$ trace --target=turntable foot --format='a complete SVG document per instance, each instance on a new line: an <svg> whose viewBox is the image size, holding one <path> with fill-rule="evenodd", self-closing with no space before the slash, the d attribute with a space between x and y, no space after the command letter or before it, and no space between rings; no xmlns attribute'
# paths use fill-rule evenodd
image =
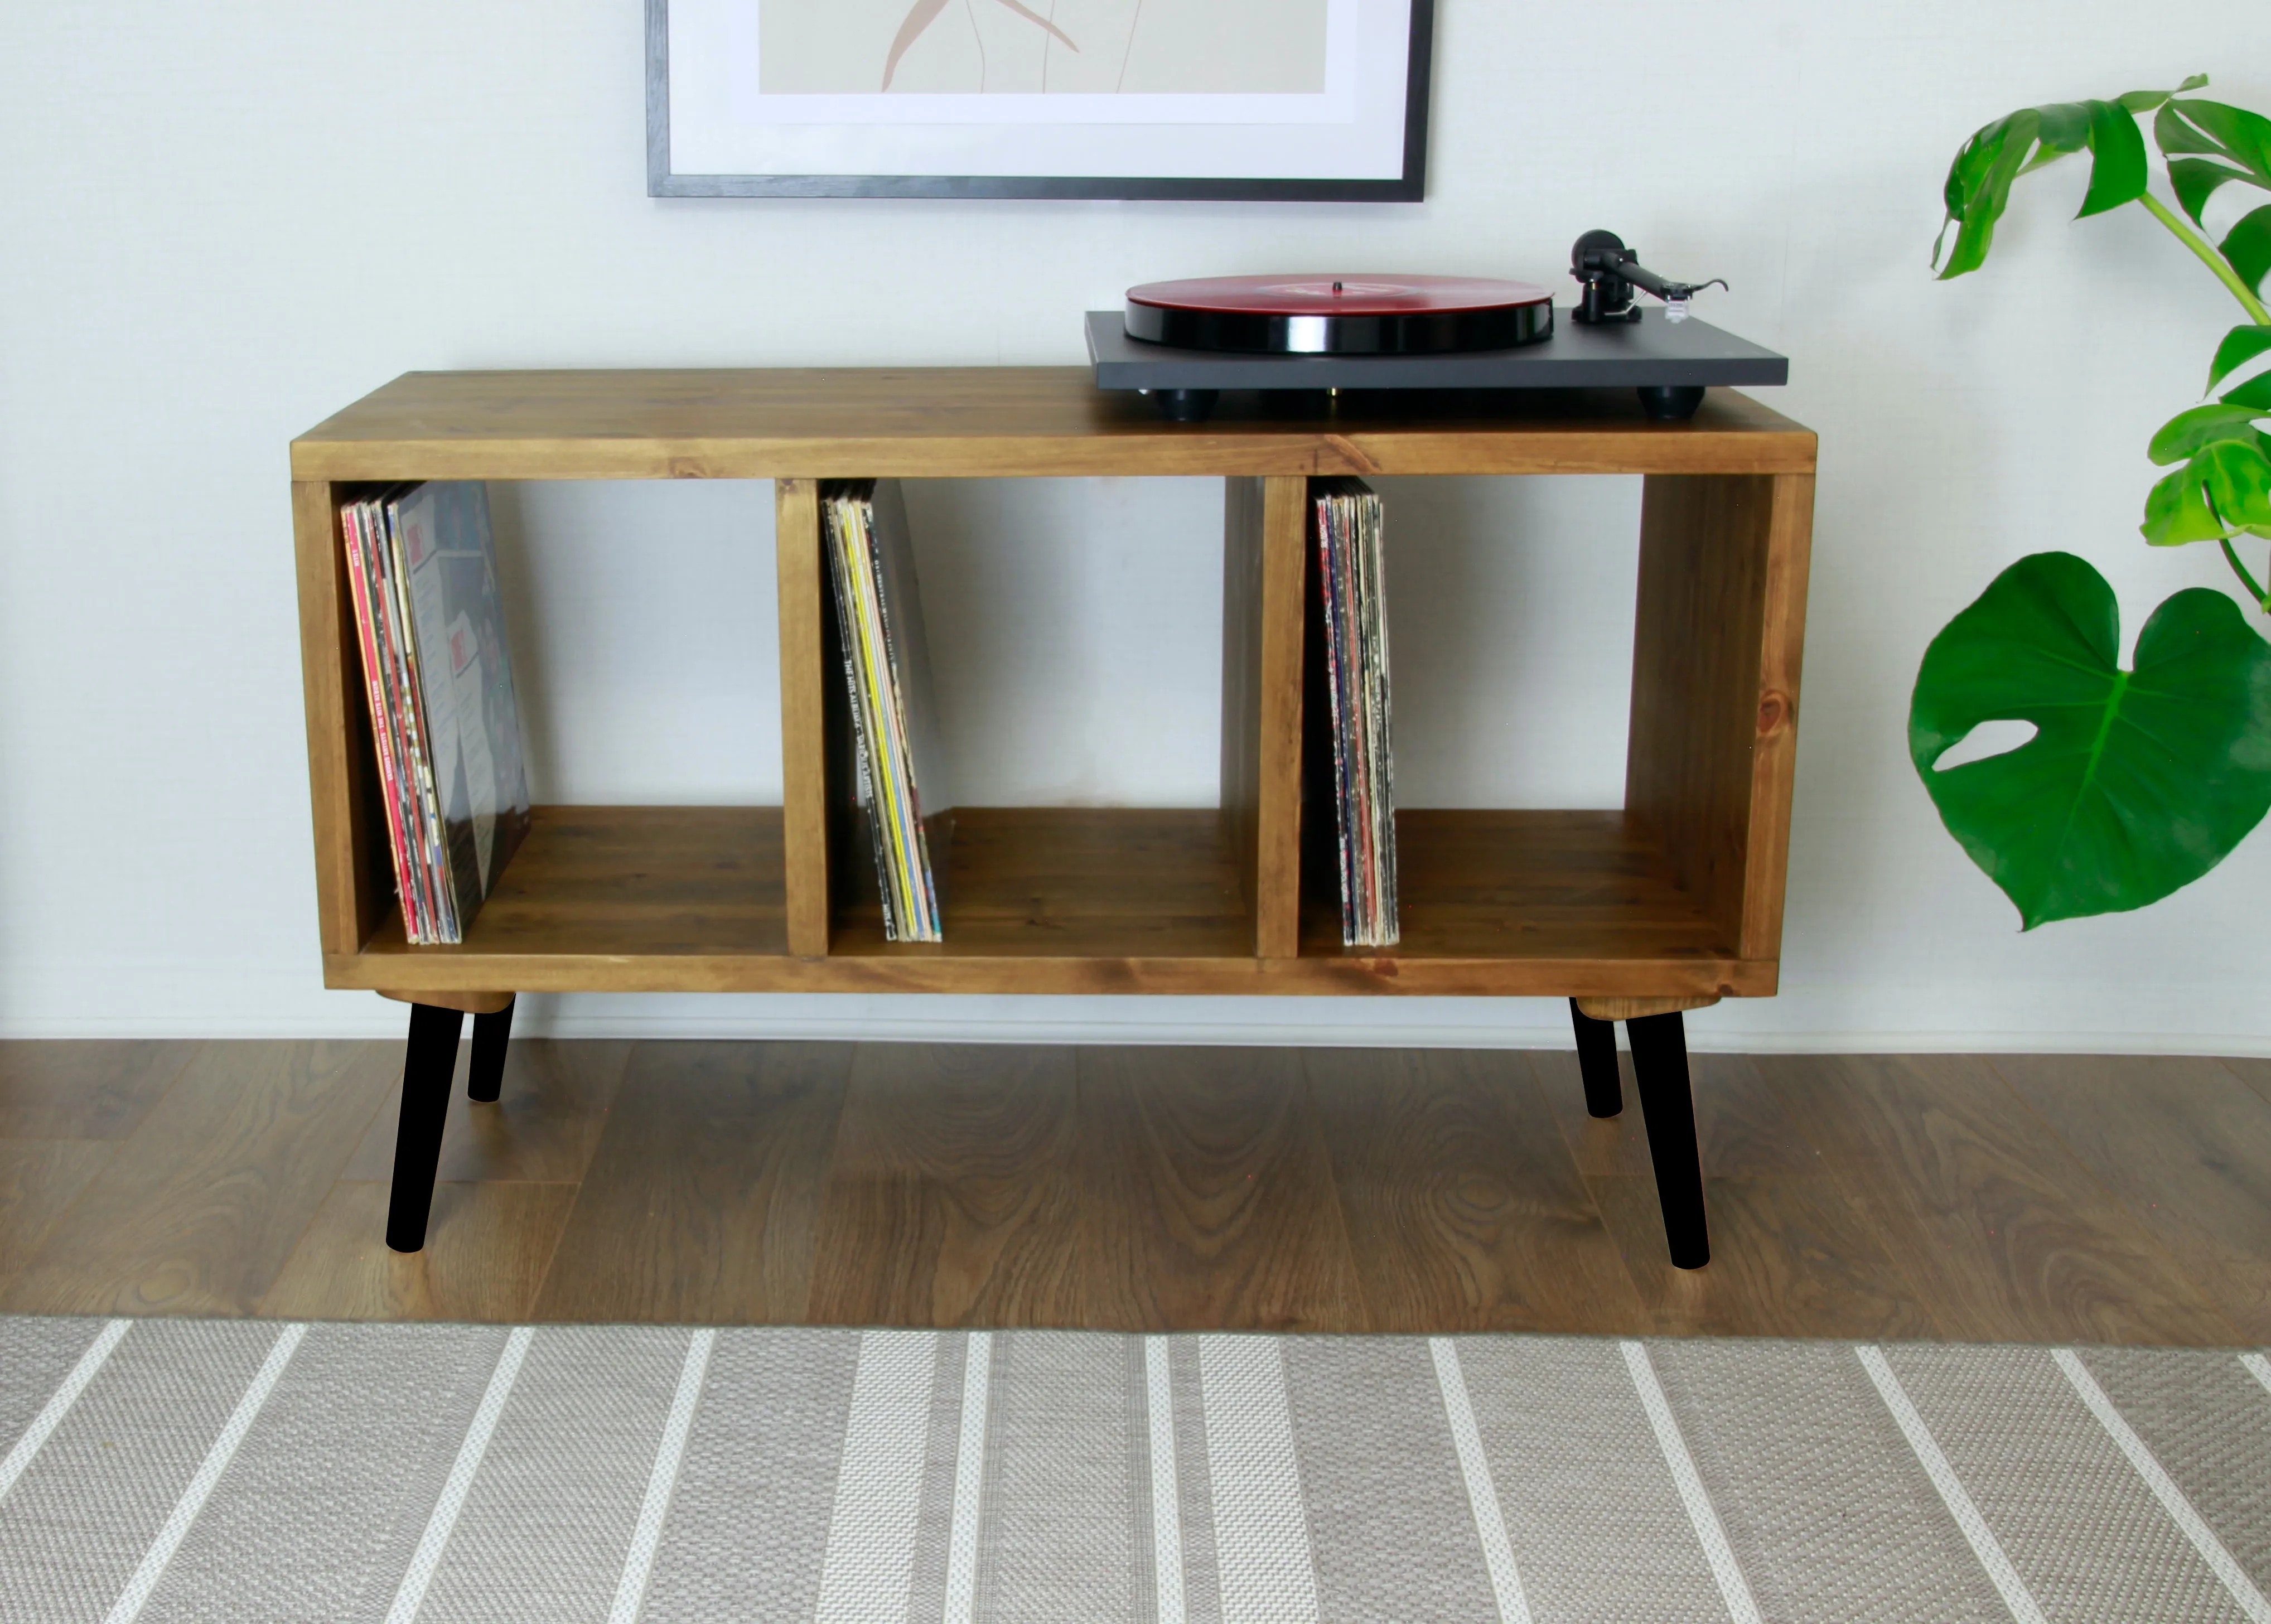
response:
<svg viewBox="0 0 2271 1624"><path fill-rule="evenodd" d="M1649 421L1684 421L1692 417L1699 408L1705 393L1703 386L1687 385L1647 385L1636 390L1645 415Z"/></svg>
<svg viewBox="0 0 2271 1624"><path fill-rule="evenodd" d="M1172 422L1202 422L1210 416L1217 403L1219 391L1209 389L1168 389L1153 391L1152 397L1162 416Z"/></svg>

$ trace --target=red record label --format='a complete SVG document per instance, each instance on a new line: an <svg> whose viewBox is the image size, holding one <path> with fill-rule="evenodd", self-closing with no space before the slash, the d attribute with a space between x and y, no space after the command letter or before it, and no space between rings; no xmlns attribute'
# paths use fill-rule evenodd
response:
<svg viewBox="0 0 2271 1624"><path fill-rule="evenodd" d="M1348 274L1212 278L1152 283L1128 289L1129 302L1166 309L1245 316L1318 317L1383 317L1448 315L1547 303L1552 296L1545 287L1512 280L1416 275L1367 275Z"/></svg>

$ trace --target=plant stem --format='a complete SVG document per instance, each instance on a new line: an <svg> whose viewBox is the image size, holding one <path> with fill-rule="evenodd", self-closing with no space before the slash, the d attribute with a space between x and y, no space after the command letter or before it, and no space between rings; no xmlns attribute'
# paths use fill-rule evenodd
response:
<svg viewBox="0 0 2271 1624"><path fill-rule="evenodd" d="M2140 195L2139 201L2211 270L2240 302L2253 323L2271 326L2271 313L2232 268L2223 257L2148 191Z"/></svg>
<svg viewBox="0 0 2271 1624"><path fill-rule="evenodd" d="M2271 596L2267 596L2248 572L2234 548L2229 536L2220 539L2223 550L2227 561L2248 592L2250 597L2265 614L2271 615Z"/></svg>

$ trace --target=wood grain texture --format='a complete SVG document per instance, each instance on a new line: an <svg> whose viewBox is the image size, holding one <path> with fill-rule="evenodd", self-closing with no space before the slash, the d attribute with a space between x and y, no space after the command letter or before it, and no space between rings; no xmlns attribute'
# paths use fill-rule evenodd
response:
<svg viewBox="0 0 2271 1624"><path fill-rule="evenodd" d="M437 1177L440 1181L534 1182L574 1186L583 1179L624 1077L633 1047L625 1041L515 1039L510 1043L499 1100L476 1105L466 1096L465 1059L471 1042L464 1042L447 1109ZM399 1115L400 1089L398 1080L339 1176L347 1181L391 1180Z"/></svg>
<svg viewBox="0 0 2271 1624"><path fill-rule="evenodd" d="M780 813L763 808L538 807L532 832L458 947L409 948L393 914L360 953L326 957L327 985L404 992L510 987L524 991L696 991L1283 994L1717 996L1772 991L1774 962L1736 960L1716 927L1679 888L1648 828L1619 812L1413 812L1398 815L1404 942L1392 950L1342 949L1336 917L1311 909L1298 958L1255 958L1255 928L1224 820L1212 809L961 808L949 860L944 943L889 943L873 899L839 898L826 958L788 956L782 924Z"/></svg>
<svg viewBox="0 0 2271 1624"><path fill-rule="evenodd" d="M321 937L326 952L351 952L367 940L392 901L393 884L386 860L384 821L371 817L375 751L338 506L346 493L322 480L298 480L292 491L304 701Z"/></svg>
<svg viewBox="0 0 2271 1624"><path fill-rule="evenodd" d="M1550 399L1513 398L1483 416L1473 401L1386 395L1352 398L1331 421L1243 419L1228 411L1203 424L1171 424L1134 393L1098 391L1087 368L987 368L408 373L309 431L292 444L292 472L298 480L430 479L1004 477L1052 475L1812 472L1816 457L1813 434L1744 396L1716 388L1688 422L1649 423L1627 390L1550 391Z"/></svg>
<svg viewBox="0 0 2271 1624"><path fill-rule="evenodd" d="M374 988L381 998L401 1003L421 1003L433 1007L456 1010L464 1015L480 1016L498 1013L513 1005L516 995L510 992L446 991L426 990L414 992L384 987Z"/></svg>
<svg viewBox="0 0 2271 1624"><path fill-rule="evenodd" d="M1942 1335L1969 1340L2047 1338L2111 1343L2230 1343L2239 1335L2163 1245L2054 1137L1985 1062L1975 1058L1845 1056L1757 1061L1790 1114L1877 1230Z"/></svg>
<svg viewBox="0 0 2271 1624"><path fill-rule="evenodd" d="M1258 666L1256 906L1259 950L1264 957L1291 957L1299 950L1301 805L1308 481L1304 478L1274 477L1261 480L1261 579Z"/></svg>
<svg viewBox="0 0 2271 1624"><path fill-rule="evenodd" d="M1350 950L1341 946L1337 894L1322 887L1313 894L1303 921L1303 952L1327 957L1520 958L1727 960L1733 936L1681 891L1670 858L1648 826L1629 815L1612 811L1413 809L1396 813L1401 942L1392 950Z"/></svg>
<svg viewBox="0 0 2271 1624"><path fill-rule="evenodd" d="M1778 474L1773 480L1765 566L1746 865L1739 950L1746 958L1779 958L1784 911L1806 607L1809 585L1815 475L1806 473Z"/></svg>
<svg viewBox="0 0 2271 1624"><path fill-rule="evenodd" d="M1237 860L1217 811L1159 808L957 808L943 890L944 942L891 942L883 936L879 904L865 898L845 901L837 911L830 950L837 960L874 957L916 963L1025 957L1110 959L1139 957L1253 960L1254 926L1240 885Z"/></svg>
<svg viewBox="0 0 2271 1624"><path fill-rule="evenodd" d="M425 1248L413 1255L393 1252L383 1241L391 1188L385 1181L340 1181L333 1188L255 1310L263 1316L292 1319L523 1322L527 1320L577 1193L574 1184L497 1182L436 1184Z"/></svg>
<svg viewBox="0 0 2271 1624"><path fill-rule="evenodd" d="M364 1173L383 1152L400 1045L0 1046L0 1073L53 1050L43 1076L118 1140L0 1143L0 1307L34 1312L220 1313L742 1323L850 1317L877 1297L901 1322L1054 1323L1110 1329L1455 1331L1490 1324L1573 1330L2234 1344L2260 1305L2261 1191L2271 1172L2250 1088L2219 1084L2212 1062L1995 1062L2029 1076L2025 1100L1984 1063L1959 1060L1694 1057L1716 1258L1699 1276L1668 1267L1637 1099L1606 1123L1584 1118L1573 1056L1126 1048L1077 1051L1068 1088L1061 1052L881 1047L852 1091L850 1045L637 1044L585 1163L621 1046L528 1043L499 1106L452 1115L434 1233L424 1263L379 1255L383 1184ZM830 1188L839 1138L859 1162L859 1179Z"/></svg>
<svg viewBox="0 0 2271 1624"><path fill-rule="evenodd" d="M1087 1216L1091 1321L1127 1330L1360 1330L1370 1324L1334 1183L1331 1161L1311 1109L1299 1057L1289 1050L1165 1047L1080 1050L1081 1199Z"/></svg>
<svg viewBox="0 0 2271 1624"><path fill-rule="evenodd" d="M1220 812L1246 905L1255 908L1260 890L1262 668L1263 480L1232 477L1225 480L1223 628L1219 781ZM1261 922L1257 908L1257 952L1268 952L1268 924Z"/></svg>
<svg viewBox="0 0 2271 1624"><path fill-rule="evenodd" d="M198 1045L185 1041L81 1040L11 1040L0 1043L0 1140L123 1139L139 1124L197 1054Z"/></svg>
<svg viewBox="0 0 2271 1624"><path fill-rule="evenodd" d="M1814 486L1811 473L1771 477L1651 476L1645 487L1626 806L1657 831L1679 880L1744 958L1776 959L1780 950Z"/></svg>
<svg viewBox="0 0 2271 1624"><path fill-rule="evenodd" d="M1689 1058L1700 1157L1706 1175L1741 1178L1776 1175L1822 1175L1828 1166L1748 1056L1693 1052ZM1575 1054L1560 1051L1531 1052L1528 1059L1579 1169L1588 1176L1650 1177L1653 1172L1645 1131L1645 1112L1631 1075L1629 1054L1619 1053L1625 1110L1616 1118L1597 1119L1587 1114Z"/></svg>
<svg viewBox="0 0 2271 1624"><path fill-rule="evenodd" d="M56 1225L48 1239L0 1298L0 1310L31 1313L175 1313L233 1315L251 1312L328 1193L402 1067L400 1045L293 1042L206 1044Z"/></svg>
<svg viewBox="0 0 2271 1624"><path fill-rule="evenodd" d="M58 1218L113 1157L117 1146L102 1140L0 1140L0 1290L25 1266L48 1236Z"/></svg>
<svg viewBox="0 0 2271 1624"><path fill-rule="evenodd" d="M2090 1170L2208 1292L2224 1314L2251 1340L2271 1343L2271 1104L2214 1059L2178 1057L1999 1056L1990 1062Z"/></svg>
<svg viewBox="0 0 2271 1624"><path fill-rule="evenodd" d="M413 947L405 942L399 910L392 911L358 955L326 958L330 984L364 987L415 997L421 990L560 990L562 973L607 986L609 967L644 961L671 962L722 954L775 960L786 957L781 811L766 807L532 807L532 828L457 946Z"/></svg>
<svg viewBox="0 0 2271 1624"><path fill-rule="evenodd" d="M810 1285L817 1211L844 1099L852 1050L842 1045L644 1043L636 1048L533 1311L538 1320L663 1322L797 1322L804 1317Z"/></svg>
<svg viewBox="0 0 2271 1624"><path fill-rule="evenodd" d="M1646 1308L1654 1335L1824 1337L1874 1339L1932 1337L1939 1329L1873 1227L1832 1178L1815 1177L1705 1178L1712 1258L1705 1269L1675 1269L1666 1248L1657 1188L1651 1177L1623 1175L1593 1178L1588 1182Z"/></svg>
<svg viewBox="0 0 2271 1624"><path fill-rule="evenodd" d="M1710 1007L1720 1001L1715 997L1658 998L1606 997L1577 999L1578 1011L1592 1020L1606 1022L1627 1021L1670 1013L1685 1013Z"/></svg>
<svg viewBox="0 0 2271 1624"><path fill-rule="evenodd" d="M822 1208L808 1317L819 1323L957 1326L1075 1325L1088 1319L1080 1267L1083 1196L1076 1173L1076 1082L1071 1051L1055 1047L860 1045L858 1048Z"/></svg>
<svg viewBox="0 0 2271 1624"><path fill-rule="evenodd" d="M2267 1103L2271 1103L2271 1060L2258 1058L2225 1058L2219 1062L2237 1076Z"/></svg>
<svg viewBox="0 0 2271 1624"><path fill-rule="evenodd" d="M326 985L460 1002L515 990L1530 995L1697 999L1775 991L1815 438L1744 396L1715 390L1688 423L1648 423L1625 391L1557 392L1550 399L1350 398L1327 420L1224 414L1208 424L1168 424L1138 399L1097 391L1080 368L407 374L294 444L303 667ZM383 820L371 810L371 753L336 504L360 482L431 478L775 478L786 803L782 810L548 808L459 948L409 949L392 906ZM1212 835L1159 836L1143 814L1035 813L1023 824L983 808L964 812L948 869L946 944L888 944L847 886L830 908L826 599L817 482L823 476L1225 475L1224 802ZM1307 478L1316 474L1567 473L1648 474L1633 739L1633 817L1588 826L1582 815L1412 815L1402 831L1404 942L1396 954L1351 953L1300 912L1299 892L1302 592ZM1154 888L1149 911L1128 905L1120 860ZM1547 876L1549 850L1576 872Z"/></svg>
<svg viewBox="0 0 2271 1624"><path fill-rule="evenodd" d="M776 481L776 531L784 795L783 826L787 951L807 957L825 955L829 945L828 725L825 683L837 680L823 659L824 565L817 482L808 477Z"/></svg>
<svg viewBox="0 0 2271 1624"><path fill-rule="evenodd" d="M1305 541L1307 480L1284 478L1226 480L1221 804L1247 898L1256 917L1255 951L1265 957L1290 957L1298 951L1303 627L1300 596Z"/></svg>
<svg viewBox="0 0 2271 1624"><path fill-rule="evenodd" d="M1621 1260L1522 1054L1503 1052L1310 1050L1301 1057L1330 1161L1370 1325L1375 1331L1531 1330L1604 1335L1643 1333L1651 1327Z"/></svg>
<svg viewBox="0 0 2271 1624"><path fill-rule="evenodd" d="M1746 891L1754 761L1761 715L1761 659L1774 486L1766 477L1657 477L1644 485L1627 764L1627 809L1651 827L1661 841L1675 877L1731 949L1740 941Z"/></svg>

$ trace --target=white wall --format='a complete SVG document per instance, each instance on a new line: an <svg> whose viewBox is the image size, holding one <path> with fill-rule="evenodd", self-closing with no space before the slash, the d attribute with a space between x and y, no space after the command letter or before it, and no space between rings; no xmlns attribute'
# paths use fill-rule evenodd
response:
<svg viewBox="0 0 2271 1624"><path fill-rule="evenodd" d="M2081 170L2030 180L1986 273L1940 287L1925 266L1946 161L1969 130L2014 106L2217 73L2216 94L2271 105L2271 15L2254 1L1850 4L1746 0L1587 25L1573 9L1441 0L1430 201L1408 207L657 201L644 197L638 0L17 4L0 8L0 1034L397 1032L399 1009L318 987L286 481L288 438L403 369L489 366L1077 361L1080 313L1158 276L1327 266L1559 276L1578 232L1607 224L1672 273L1728 277L1707 315L1794 358L1777 405L1821 431L1822 464L1783 996L1694 1018L1698 1046L2271 1050L2271 836L2260 834L2207 881L2149 912L2017 933L2013 912L1940 830L1902 746L1907 691L1925 641L2008 560L2049 546L2081 551L2116 580L2130 626L2178 586L2224 582L2208 552L2149 553L2133 535L2151 428L2191 399L2232 307L2141 212L2070 225ZM1206 802L1213 791L1217 499L1190 483L1096 482L920 490L927 585L958 771L997 800ZM501 503L539 795L726 801L778 793L765 488L530 487ZM1401 770L1410 802L1613 803L1619 793L1635 493L1627 480L1396 489ZM750 999L532 1000L526 1024L571 1032L887 1032L1566 1043L1563 1011L1550 1002Z"/></svg>

